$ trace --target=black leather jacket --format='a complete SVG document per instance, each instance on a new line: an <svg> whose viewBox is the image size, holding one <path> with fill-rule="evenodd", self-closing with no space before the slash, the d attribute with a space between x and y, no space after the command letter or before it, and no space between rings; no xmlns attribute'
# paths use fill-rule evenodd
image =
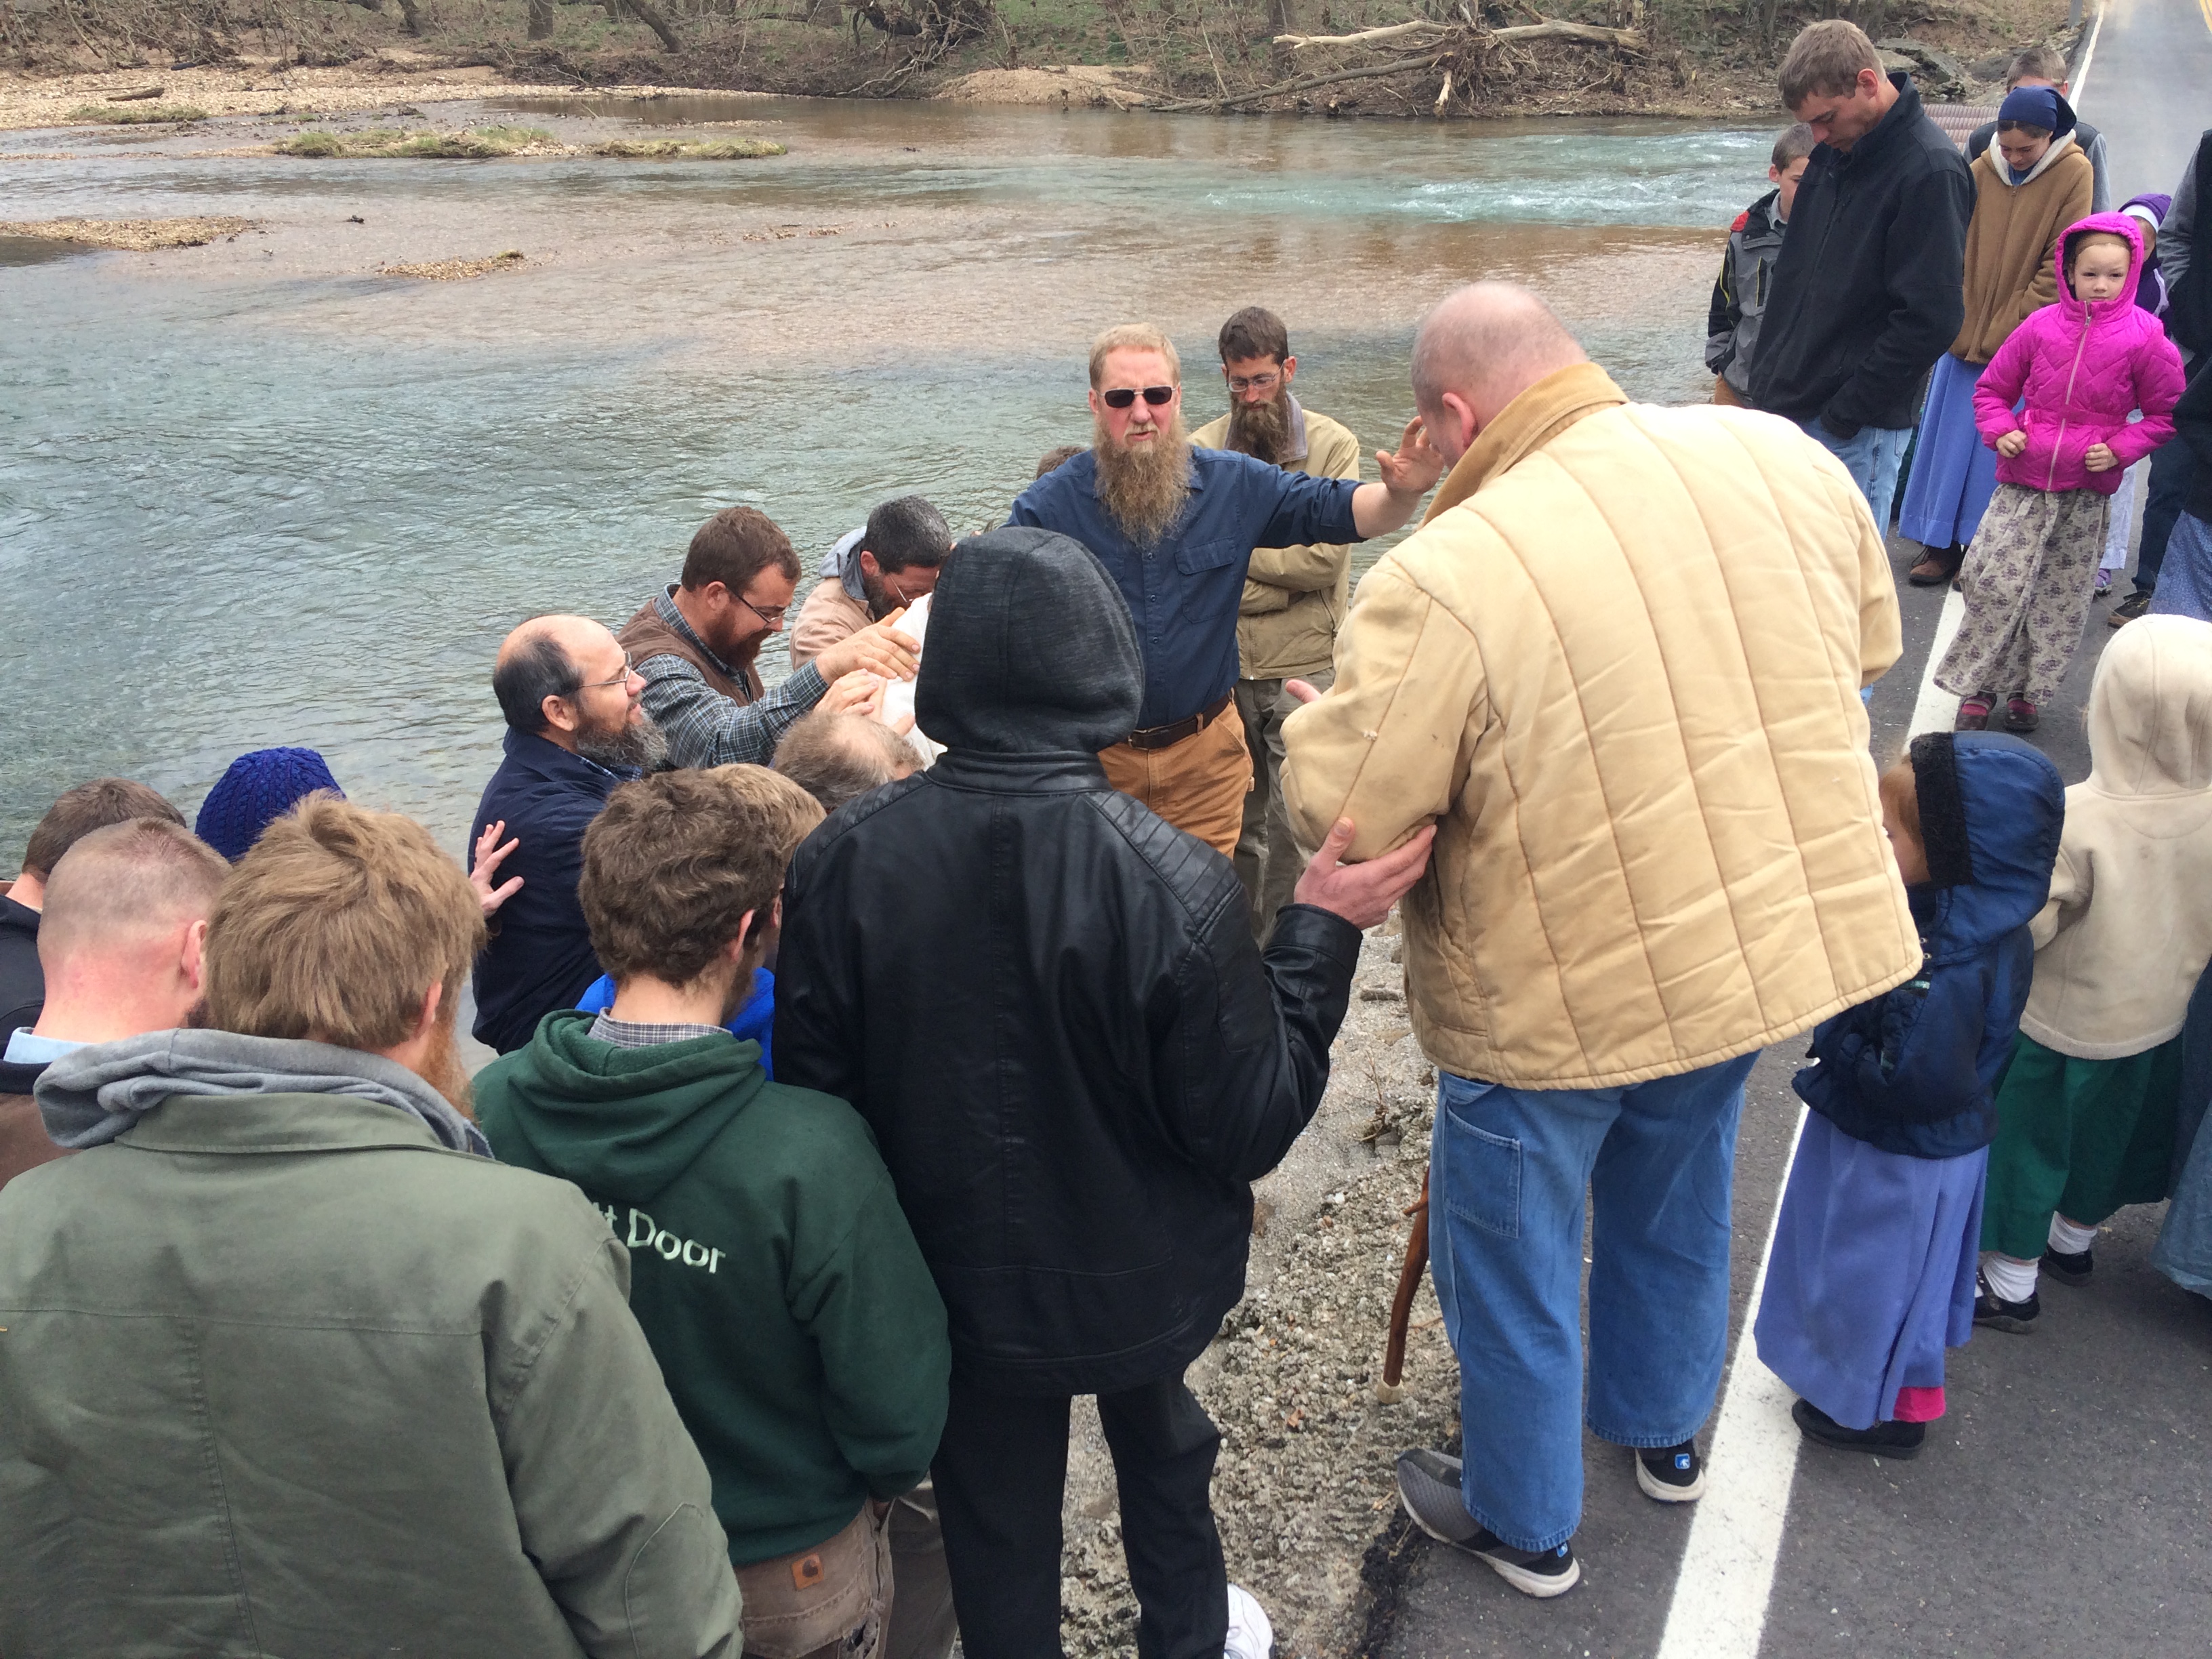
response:
<svg viewBox="0 0 2212 1659"><path fill-rule="evenodd" d="M1111 1392L1181 1371L1205 1346L1242 1293L1252 1215L1249 1183L1279 1163L1319 1104L1359 947L1358 931L1334 915L1303 905L1284 910L1264 960L1252 941L1243 892L1227 860L1108 786L1094 751L1129 726L1142 676L1122 600L1079 545L1046 532L1008 529L957 548L934 600L918 702L924 729L954 745L933 769L845 805L802 845L787 875L775 1036L779 1080L843 1097L870 1122L950 1315L956 1372L986 1389L1036 1394ZM1119 681L1104 707L1064 707L1069 675ZM1109 606L1120 626L1105 649L1078 632ZM1049 594L1048 621L1027 607Z"/></svg>

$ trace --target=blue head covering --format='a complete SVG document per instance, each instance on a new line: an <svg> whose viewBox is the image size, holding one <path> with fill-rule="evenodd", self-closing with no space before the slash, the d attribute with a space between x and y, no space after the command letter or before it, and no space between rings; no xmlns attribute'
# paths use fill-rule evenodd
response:
<svg viewBox="0 0 2212 1659"><path fill-rule="evenodd" d="M2053 88L2021 86L2007 94L1998 112L1999 125L2016 123L2057 132L2070 129L2073 125L2071 108ZM2067 118L2062 123L2062 111Z"/></svg>
<svg viewBox="0 0 2212 1659"><path fill-rule="evenodd" d="M234 863L243 858L273 820L287 813L307 795L320 791L343 796L320 753L308 748L283 747L249 751L234 760L200 806L194 833Z"/></svg>

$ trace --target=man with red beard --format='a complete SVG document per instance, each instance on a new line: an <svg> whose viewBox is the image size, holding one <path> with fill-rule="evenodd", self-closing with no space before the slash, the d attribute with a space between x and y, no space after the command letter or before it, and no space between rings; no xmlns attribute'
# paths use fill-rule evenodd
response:
<svg viewBox="0 0 2212 1659"><path fill-rule="evenodd" d="M1286 679L1298 678L1324 690L1332 684L1334 638L1349 605L1350 549L1343 544L1255 550L1248 568L1237 628L1241 665L1234 696L1254 768L1254 784L1243 803L1242 832L1232 860L1250 904L1255 939L1264 946L1277 913L1287 903L1304 864L1279 795L1283 720L1302 705L1284 690ZM1316 477L1358 478L1360 441L1350 429L1304 406L1290 389L1297 368L1282 320L1265 307L1240 309L1223 326L1217 341L1231 400L1231 412L1192 434L1199 447L1234 451Z"/></svg>
<svg viewBox="0 0 2212 1659"><path fill-rule="evenodd" d="M1239 667L1237 623L1253 549L1350 542L1386 534L1407 522L1443 468L1418 419L1407 422L1398 452L1377 452L1382 483L1308 476L1244 453L1194 447L1182 419L1179 355L1158 328L1139 323L1111 328L1095 340L1089 360L1094 446L1030 485L1015 502L1009 524L1048 528L1073 537L1102 562L1131 608L1146 678L1136 730L1100 754L1109 782L1229 857L1235 854L1254 773L1241 720L1231 718Z"/></svg>

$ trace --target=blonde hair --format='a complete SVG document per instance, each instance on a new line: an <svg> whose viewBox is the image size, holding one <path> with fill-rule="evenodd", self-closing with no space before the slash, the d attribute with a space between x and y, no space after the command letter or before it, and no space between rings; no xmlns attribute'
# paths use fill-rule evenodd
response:
<svg viewBox="0 0 2212 1659"><path fill-rule="evenodd" d="M1796 36L1778 73L1782 104L1793 111L1812 96L1846 94L1854 91L1859 74L1869 70L1881 74L1881 58L1869 39L1856 25L1843 19L1833 18L1809 24Z"/></svg>
<svg viewBox="0 0 2212 1659"><path fill-rule="evenodd" d="M2136 250L2125 236L2114 232L2098 230L2071 236L2067 241L2064 264L2065 272L2069 281L2074 277L2081 255L2088 246L2100 242L2108 242L2118 247L2132 264L2136 256Z"/></svg>
<svg viewBox="0 0 2212 1659"><path fill-rule="evenodd" d="M1090 385L1094 391L1101 386L1106 357L1116 350L1146 350L1158 352L1167 359L1172 384L1180 386L1180 358L1174 343L1162 330L1149 323L1132 323L1110 327L1097 337L1091 346L1089 362Z"/></svg>
<svg viewBox="0 0 2212 1659"><path fill-rule="evenodd" d="M166 928L180 921L207 919L232 871L226 859L181 825L163 818L141 817L96 830L79 838L57 862L48 879L38 935L42 961L59 962L68 952Z"/></svg>
<svg viewBox="0 0 2212 1659"><path fill-rule="evenodd" d="M371 811L320 793L273 823L235 868L217 903L206 941L205 1024L216 1029L275 1038L306 1038L373 1053L392 1048L414 1035L430 987L444 987L440 1019L450 1020L459 985L484 942L485 929L477 900L466 878L422 825L401 815Z"/></svg>

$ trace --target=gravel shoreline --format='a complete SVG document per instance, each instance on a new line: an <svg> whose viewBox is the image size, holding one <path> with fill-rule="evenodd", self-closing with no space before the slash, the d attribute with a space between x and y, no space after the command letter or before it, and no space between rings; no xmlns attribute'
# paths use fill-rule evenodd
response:
<svg viewBox="0 0 2212 1659"><path fill-rule="evenodd" d="M1223 1431L1212 1495L1231 1577L1256 1595L1274 1623L1277 1659L1324 1659L1363 1650L1374 1597L1362 1578L1371 1553L1385 1571L1407 1544L1395 1497L1392 1458L1406 1446L1457 1444L1457 1370L1426 1279L1413 1305L1401 1402L1385 1406L1376 1399L1389 1310L1410 1224L1403 1212L1419 1199L1434 1110L1434 1072L1413 1039L1404 1008L1395 917L1367 937L1322 1107L1282 1167L1255 1186L1260 1213L1245 1297L1189 1374L1190 1385ZM1115 1516L1113 1471L1090 1402L1079 1401L1070 1462L1063 1567L1064 1635L1070 1659L1134 1659L1136 1620Z"/></svg>

